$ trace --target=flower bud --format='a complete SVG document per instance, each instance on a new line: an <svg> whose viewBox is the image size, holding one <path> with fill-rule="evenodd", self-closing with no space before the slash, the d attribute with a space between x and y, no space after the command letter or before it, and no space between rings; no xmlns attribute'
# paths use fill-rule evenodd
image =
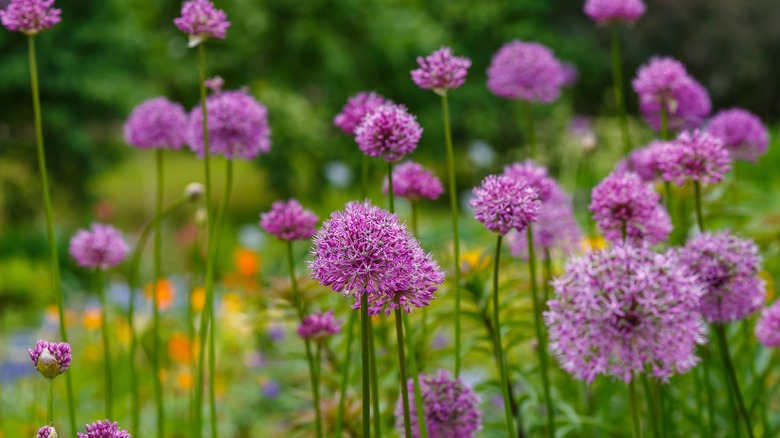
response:
<svg viewBox="0 0 780 438"><path fill-rule="evenodd" d="M28 349L32 361L37 370L46 378L53 379L67 370L71 362L71 349L69 344L65 343L48 342L43 340L39 340L34 349Z"/></svg>
<svg viewBox="0 0 780 438"><path fill-rule="evenodd" d="M37 434L36 438L58 438L58 435L54 427L46 425L41 428L40 428Z"/></svg>
<svg viewBox="0 0 780 438"><path fill-rule="evenodd" d="M188 184L185 188L184 192L184 196L191 202L196 202L200 200L204 194L205 190L204 186L200 183L196 182L193 182Z"/></svg>
<svg viewBox="0 0 780 438"><path fill-rule="evenodd" d="M194 220L196 225L202 227L202 226L206 226L208 222L208 213L206 209L204 208L198 208L198 209L195 214Z"/></svg>

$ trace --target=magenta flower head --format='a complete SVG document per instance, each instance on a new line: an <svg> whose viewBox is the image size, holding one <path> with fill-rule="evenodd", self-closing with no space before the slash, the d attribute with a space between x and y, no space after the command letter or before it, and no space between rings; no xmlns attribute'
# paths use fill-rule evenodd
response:
<svg viewBox="0 0 780 438"><path fill-rule="evenodd" d="M315 233L315 228L319 218L311 211L303 208L299 202L295 199L291 199L287 202L281 201L274 202L270 211L265 213L260 213L260 226L269 233L283 240L289 241L300 240L306 240L312 237Z"/></svg>
<svg viewBox="0 0 780 438"><path fill-rule="evenodd" d="M641 179L647 182L653 182L658 179L661 173L658 163L658 157L663 154L663 148L673 144L671 142L653 141L645 147L633 150L626 159L621 160L615 167L615 172L625 172L632 171L638 175Z"/></svg>
<svg viewBox="0 0 780 438"><path fill-rule="evenodd" d="M319 312L312 314L305 317L297 330L298 335L302 338L308 338L316 340L323 340L341 332L341 320L335 319L332 310L325 313Z"/></svg>
<svg viewBox="0 0 780 438"><path fill-rule="evenodd" d="M69 253L81 267L93 267L104 270L119 264L124 260L129 250L129 248L123 238L120 231L111 226L95 223L87 230L79 230L70 241Z"/></svg>
<svg viewBox="0 0 780 438"><path fill-rule="evenodd" d="M660 196L651 184L644 181L636 174L632 172L617 172L609 175L593 189L589 208L600 231L608 241L613 243L622 241L624 229L628 241L638 243L643 241L649 244L655 244L665 241L672 229L671 219L665 209L659 204Z"/></svg>
<svg viewBox="0 0 780 438"><path fill-rule="evenodd" d="M87 433L78 433L78 438L132 438L128 431L119 428L118 423L107 420L100 420L86 426Z"/></svg>
<svg viewBox="0 0 780 438"><path fill-rule="evenodd" d="M520 183L525 184L537 191L539 199L542 203L546 202L553 194L558 187L556 181L549 176L546 168L537 164L532 160L529 159L521 163L517 162L505 167L503 174L510 177Z"/></svg>
<svg viewBox="0 0 780 438"><path fill-rule="evenodd" d="M314 237L313 260L308 262L313 278L346 296L354 296L355 302L353 309L359 309L362 294L368 294L369 314L375 315L384 310L388 314L400 305L408 313L412 305L419 307L427 306L444 278L437 263L421 249L419 242L408 233L405 226L399 223L396 216L368 203L351 202L341 211L333 212Z"/></svg>
<svg viewBox="0 0 780 438"><path fill-rule="evenodd" d="M534 245L540 258L545 260L548 252L559 251L566 256L573 254L578 248L581 237L581 232L574 215L571 198L556 185L551 195L541 206L538 218L533 228ZM525 233L511 232L507 235L507 243L513 256L527 259L527 237Z"/></svg>
<svg viewBox="0 0 780 438"><path fill-rule="evenodd" d="M586 0L584 8L585 14L594 21L600 24L616 22L634 22L645 13L646 7L642 0Z"/></svg>
<svg viewBox="0 0 780 438"><path fill-rule="evenodd" d="M423 130L418 123L416 117L407 111L405 106L392 104L385 104L365 116L355 132L355 140L363 152L372 157L380 157L389 162L396 162L415 150L421 137Z"/></svg>
<svg viewBox="0 0 780 438"><path fill-rule="evenodd" d="M544 315L549 332L551 352L557 357L562 368L577 378L592 383L598 374L620 379L627 383L631 381L634 374L647 371L657 378L667 380L674 374L686 372L699 362L695 354L697 344L703 344L706 339L705 325L698 311L702 292L701 286L677 261L673 253L657 254L644 247L620 243L609 248L570 259L562 276L553 281L556 296L548 302L549 310Z"/></svg>
<svg viewBox="0 0 780 438"><path fill-rule="evenodd" d="M216 9L211 1L207 0L190 0L183 2L181 10L181 17L174 19L174 23L181 31L189 36L189 47L194 47L210 38L224 39L228 28L231 24L227 19L226 13L222 10Z"/></svg>
<svg viewBox="0 0 780 438"><path fill-rule="evenodd" d="M267 153L271 150L270 131L266 107L251 96L244 90L236 90L212 94L207 100L209 137L211 154L220 154L229 159L239 158L250 160L262 153ZM200 105L191 111L189 128L190 136L189 147L201 157L205 155L203 140L203 119L202 110Z"/></svg>
<svg viewBox="0 0 780 438"><path fill-rule="evenodd" d="M39 429L36 438L58 438L58 435L54 427L46 425Z"/></svg>
<svg viewBox="0 0 780 438"><path fill-rule="evenodd" d="M464 84L468 70L471 65L471 60L465 57L459 57L453 56L451 48L444 47L425 57L418 57L417 62L420 68L411 71L411 77L415 84L424 89L428 89L433 91L440 95L445 95L449 90L458 88Z"/></svg>
<svg viewBox="0 0 780 438"><path fill-rule="evenodd" d="M735 108L719 112L713 117L708 128L708 132L722 141L733 160L739 160L755 162L759 156L764 154L767 150L769 138L766 127L757 116L743 109Z"/></svg>
<svg viewBox="0 0 780 438"><path fill-rule="evenodd" d="M55 0L11 0L6 9L0 11L0 22L10 31L18 31L30 35L35 35L41 31L49 29L61 21L60 14L61 10L53 7Z"/></svg>
<svg viewBox="0 0 780 438"><path fill-rule="evenodd" d="M124 126L124 136L127 143L142 149L153 148L179 149L187 142L187 135L188 121L186 113L181 105L174 103L163 97L157 97L143 102L134 108Z"/></svg>
<svg viewBox="0 0 780 438"><path fill-rule="evenodd" d="M705 185L717 183L723 179L724 174L731 169L730 156L720 140L703 131L696 130L692 132L684 131L679 134L671 147L666 147L659 149L656 159L664 180L674 182L682 187L686 180L693 180Z"/></svg>
<svg viewBox="0 0 780 438"><path fill-rule="evenodd" d="M434 200L438 198L443 192L443 187L441 182L437 176L430 170L415 162L409 161L395 167L393 171L393 191L395 196L404 197L413 202L415 202L422 198ZM383 187L383 193L388 193L388 182L386 177Z"/></svg>
<svg viewBox="0 0 780 438"><path fill-rule="evenodd" d="M756 325L755 332L757 338L766 348L780 348L780 301L777 301L771 306L762 310L761 316Z"/></svg>
<svg viewBox="0 0 780 438"><path fill-rule="evenodd" d="M507 234L510 230L515 229L519 232L525 231L529 224L537 220L541 206L538 191L527 184L520 182L506 175L489 175L482 182L481 186L474 188L472 193L476 196L470 200L469 204L474 210L475 218L486 226L490 231L503 235Z"/></svg>
<svg viewBox="0 0 780 438"><path fill-rule="evenodd" d="M452 377L448 370L438 370L430 375L420 374L418 380L422 397L423 409L427 433L430 438L473 438L482 428L482 413L479 408L479 400L472 389L465 384L460 379ZM396 428L402 431L404 427L402 400L398 400L396 407ZM411 416L412 436L416 438L420 438L418 418L415 414ZM410 412L417 412L416 401L413 397L410 401ZM408 390L413 393L414 383L413 379L408 379Z"/></svg>
<svg viewBox="0 0 780 438"><path fill-rule="evenodd" d="M566 78L560 61L555 57L550 49L538 43L515 40L503 45L493 57L487 72L487 86L494 95L504 98L545 103L549 103L557 99Z"/></svg>
<svg viewBox="0 0 780 438"><path fill-rule="evenodd" d="M679 250L679 258L692 275L695 275L704 288L701 305L701 313L708 322L721 324L746 318L762 307L766 296L765 281L759 277L761 261L757 246L750 240L742 240L724 231L715 234L707 233L701 234L688 241L685 246Z"/></svg>
<svg viewBox="0 0 780 438"><path fill-rule="evenodd" d="M334 119L334 125L350 135L355 135L355 131L366 115L372 112L381 106L392 103L391 101L380 95L372 91L373 92L362 92L349 98L347 102L342 109L342 112L336 115Z"/></svg>
<svg viewBox="0 0 780 438"><path fill-rule="evenodd" d="M71 346L67 343L60 343L38 340L34 348L28 350L31 360L38 371L46 378L52 379L65 372L68 368L72 360L71 353Z"/></svg>

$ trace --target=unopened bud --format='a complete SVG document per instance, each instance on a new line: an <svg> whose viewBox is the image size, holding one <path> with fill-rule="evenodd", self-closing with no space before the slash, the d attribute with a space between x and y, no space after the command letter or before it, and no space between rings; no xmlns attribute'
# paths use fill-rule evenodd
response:
<svg viewBox="0 0 780 438"><path fill-rule="evenodd" d="M196 225L199 226L206 226L208 222L208 213L206 209L204 208L200 208L196 211L194 220Z"/></svg>
<svg viewBox="0 0 780 438"><path fill-rule="evenodd" d="M200 183L196 182L193 182L188 184L185 188L184 192L184 196L191 202L196 202L202 198L205 192L204 186Z"/></svg>
<svg viewBox="0 0 780 438"><path fill-rule="evenodd" d="M37 434L36 438L58 438L58 434L53 426L48 426L48 425L41 428L40 428Z"/></svg>

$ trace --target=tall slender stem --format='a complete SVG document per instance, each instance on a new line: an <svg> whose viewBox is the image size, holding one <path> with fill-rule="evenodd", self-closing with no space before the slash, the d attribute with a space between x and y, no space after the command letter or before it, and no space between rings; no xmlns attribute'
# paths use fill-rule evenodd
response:
<svg viewBox="0 0 780 438"><path fill-rule="evenodd" d="M366 154L362 154L361 163L361 201L365 200L367 197L368 173L370 162L369 156Z"/></svg>
<svg viewBox="0 0 780 438"><path fill-rule="evenodd" d="M516 435L512 411L512 401L509 392L509 379L507 367L507 362L503 350L501 334L499 295L499 270L502 238L503 236L499 234L497 238L493 277L493 317L495 330L494 331L494 342L498 358L499 368L502 390L504 401L505 421L507 437L515 437Z"/></svg>
<svg viewBox="0 0 780 438"><path fill-rule="evenodd" d="M629 408L632 421L632 434L633 438L642 438L641 429L636 400L635 389L635 376L632 376L632 378L628 385Z"/></svg>
<svg viewBox="0 0 780 438"><path fill-rule="evenodd" d="M387 162L388 184L388 189L389 213L395 213L394 204L394 200L393 177L393 162Z"/></svg>
<svg viewBox="0 0 780 438"><path fill-rule="evenodd" d="M659 432L658 427L658 420L659 416L657 406L657 400L654 396L654 393L651 388L647 374L643 373L642 376L642 381L646 398L648 410L650 417L649 423L654 437L658 438L662 436Z"/></svg>
<svg viewBox="0 0 780 438"><path fill-rule="evenodd" d="M530 101L524 101L523 105L527 135L528 148L527 152L530 159L537 160L538 156L537 146L533 113L533 108Z"/></svg>
<svg viewBox="0 0 780 438"><path fill-rule="evenodd" d="M700 232L704 233L705 230L704 225L704 219L702 211L702 207L701 190L699 181L694 180L694 184L695 200L696 207L697 221L699 228Z"/></svg>
<svg viewBox="0 0 780 438"><path fill-rule="evenodd" d="M544 300L542 304L542 308L545 308L546 304L549 299L550 292L551 286L550 282L552 281L553 271L551 256L551 252L549 248L545 248L544 251L545 258L544 263L544 283L543 287L544 295Z"/></svg>
<svg viewBox="0 0 780 438"><path fill-rule="evenodd" d="M749 413L746 408L742 395L734 366L731 356L729 352L728 343L723 324L716 324L715 329L718 340L723 362L727 371L727 375L733 387L733 391L731 394L735 399L741 415L744 419L748 433L751 438L754 436Z"/></svg>
<svg viewBox="0 0 780 438"><path fill-rule="evenodd" d="M402 319L402 311L400 303L400 297L396 297L395 321L398 350L399 365L401 381L401 390L404 424L405 438L412 438L411 421L408 388L408 381L406 369L404 349L404 337Z"/></svg>
<svg viewBox="0 0 780 438"><path fill-rule="evenodd" d="M105 389L105 408L106 418L113 418L112 413L112 402L113 398L112 389L112 374L111 355L108 328L108 310L104 287L103 276L103 272L100 268L96 268L96 280L98 293L101 305L102 317L101 325L103 349L104 349L104 367Z"/></svg>
<svg viewBox="0 0 780 438"><path fill-rule="evenodd" d="M351 351L354 335L354 328L356 316L356 312L351 312L347 326L347 332L346 349L343 364L341 371L342 372L340 385L338 410L336 420L334 437L341 438L342 434L345 406L345 396L349 378L351 359Z"/></svg>
<svg viewBox="0 0 780 438"><path fill-rule="evenodd" d="M374 434L377 438L381 436L381 412L379 406L379 399L377 363L376 355L375 336L373 325L373 322L369 316L368 325L369 328L368 333L369 350L370 362L370 384L372 396L371 402L374 414L373 421Z"/></svg>
<svg viewBox="0 0 780 438"><path fill-rule="evenodd" d="M425 420L425 414L419 381L420 374L416 362L414 347L408 314L402 312L404 328L407 334L409 354L409 359L413 382L413 387L418 423L418 433L419 438L427 438L427 426ZM399 349L404 347L399 345Z"/></svg>
<svg viewBox="0 0 780 438"><path fill-rule="evenodd" d="M665 141L669 141L668 122L668 118L667 105L665 100L661 102L660 109L660 116L661 140Z"/></svg>
<svg viewBox="0 0 780 438"><path fill-rule="evenodd" d="M37 159L38 163L45 211L52 283L58 310L59 330L62 342L69 342L65 323L64 310L64 297L60 275L59 258L54 231L54 225L53 212L50 192L42 126L42 116L39 91L34 35L28 35L28 56L29 62L36 142ZM67 402L71 433L77 429L75 416L76 406L73 390L72 378L70 373L66 373Z"/></svg>
<svg viewBox="0 0 780 438"><path fill-rule="evenodd" d="M162 219L161 215L163 208L164 164L164 153L162 148L157 148L156 153L157 187L154 238L152 297L153 321L153 344L152 365L154 376L153 378L157 419L157 438L164 438L164 406L162 385L160 373L160 360L161 354L159 300L159 284L161 276L162 234L161 227Z"/></svg>
<svg viewBox="0 0 780 438"><path fill-rule="evenodd" d="M412 232L415 238L419 240L418 221L418 215L417 202L413 200L410 200L411 210L411 224Z"/></svg>
<svg viewBox="0 0 780 438"><path fill-rule="evenodd" d="M708 419L710 436L715 436L716 431L715 408L714 403L715 399L715 395L712 389L712 382L710 368L712 363L712 359L709 348L705 347L703 350L703 370L707 400Z"/></svg>
<svg viewBox="0 0 780 438"><path fill-rule="evenodd" d="M360 309L361 321L361 353L362 375L362 407L363 437L370 437L371 433L371 429L370 378L369 349L369 332L370 328L369 324L368 307L368 296L365 290L361 296L361 305Z"/></svg>
<svg viewBox="0 0 780 438"><path fill-rule="evenodd" d="M422 308L421 329L419 340L421 347L419 350L419 371L422 372L425 364L425 356L427 345L427 306ZM410 200L411 210L411 225L413 236L419 240L418 219L418 215L417 202L413 200ZM417 350L412 350L410 354L415 355Z"/></svg>
<svg viewBox="0 0 780 438"><path fill-rule="evenodd" d="M632 148L625 108L624 90L622 68L620 44L620 29L618 23L612 24L612 39L611 43L613 78L615 99L620 121L621 133L625 156L627 157L630 153Z"/></svg>
<svg viewBox="0 0 780 438"><path fill-rule="evenodd" d="M445 140L447 159L448 183L452 223L454 252L454 275L455 297L455 378L459 377L461 366L461 299L460 276L460 252L458 222L458 206L454 153L451 133L447 94L442 94L442 105Z"/></svg>
<svg viewBox="0 0 780 438"><path fill-rule="evenodd" d="M47 419L47 425L53 426L53 379L47 378Z"/></svg>

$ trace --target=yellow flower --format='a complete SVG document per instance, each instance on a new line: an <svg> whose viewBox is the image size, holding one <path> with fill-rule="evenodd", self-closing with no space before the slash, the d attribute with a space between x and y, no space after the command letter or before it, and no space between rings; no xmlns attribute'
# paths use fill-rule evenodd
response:
<svg viewBox="0 0 780 438"><path fill-rule="evenodd" d="M183 370L178 372L176 377L178 389L182 391L187 391L191 389L194 381L192 374L187 370Z"/></svg>
<svg viewBox="0 0 780 438"><path fill-rule="evenodd" d="M464 252L461 256L461 266L464 273L468 272L474 269L482 270L490 266L491 261L491 257L485 253L484 249L475 249Z"/></svg>
<svg viewBox="0 0 780 438"><path fill-rule="evenodd" d="M240 296L235 293L229 293L225 295L223 302L225 311L228 313L237 313L241 311L244 306Z"/></svg>
<svg viewBox="0 0 780 438"><path fill-rule="evenodd" d="M103 318L102 310L96 307L92 307L85 310L82 317L82 321L84 326L87 330L96 330L100 328L102 324Z"/></svg>
<svg viewBox="0 0 780 438"><path fill-rule="evenodd" d="M255 252L246 248L237 248L233 254L234 262L237 268L238 273L245 276L253 276L258 274L260 270L260 256Z"/></svg>
<svg viewBox="0 0 780 438"><path fill-rule="evenodd" d="M585 252L593 250L600 250L605 248L608 246L608 242L600 235L594 236L584 236L581 243L581 251Z"/></svg>
<svg viewBox="0 0 780 438"><path fill-rule="evenodd" d="M201 312L205 304L205 297L206 299L205 288L198 286L193 289L191 297L191 303L193 312Z"/></svg>

